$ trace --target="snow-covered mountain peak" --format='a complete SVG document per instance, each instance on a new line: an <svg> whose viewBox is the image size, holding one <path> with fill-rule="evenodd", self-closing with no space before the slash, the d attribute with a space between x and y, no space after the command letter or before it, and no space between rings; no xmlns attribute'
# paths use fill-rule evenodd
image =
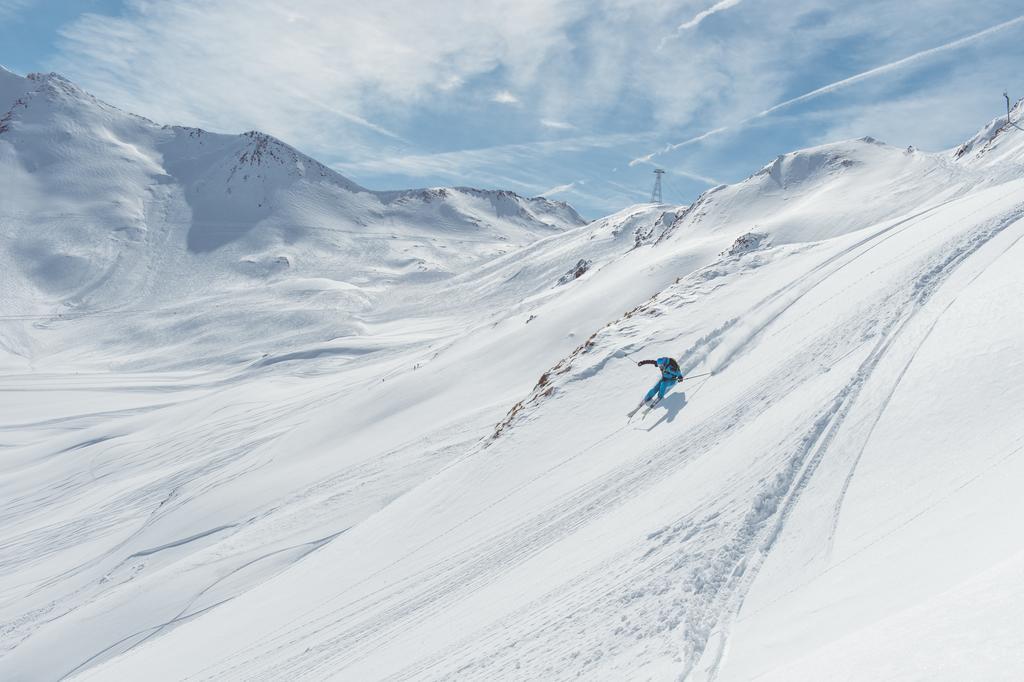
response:
<svg viewBox="0 0 1024 682"><path fill-rule="evenodd" d="M366 190L332 169L275 137L257 130L252 130L240 134L248 143L238 157L237 168L281 167L290 175L297 177L304 177L308 175L321 178L329 178L353 192L361 192Z"/></svg>
<svg viewBox="0 0 1024 682"><path fill-rule="evenodd" d="M85 95L86 93L71 81L57 72L30 72L24 77L30 81L50 85L63 91L69 94L80 95Z"/></svg>
<svg viewBox="0 0 1024 682"><path fill-rule="evenodd" d="M876 199L896 191L909 200L925 200L933 191L920 178L947 165L940 155L918 153L888 145L869 136L821 145L781 155L758 171L739 183L711 188L684 210L678 212L673 223L658 240L685 239L706 231L728 235L729 242L746 233L766 235L765 243L782 244L831 238L856 230L893 215L894 205Z"/></svg>
<svg viewBox="0 0 1024 682"><path fill-rule="evenodd" d="M83 89L71 80L56 72L32 72L21 78L12 73L21 83L27 94L44 97L51 104L66 109L76 110L80 113L89 108L94 107L107 112L114 112L118 115L128 117L149 124L153 123L146 118L125 112L112 105L101 100Z"/></svg>
<svg viewBox="0 0 1024 682"><path fill-rule="evenodd" d="M566 219L581 224L585 222L567 202L557 200L553 200L543 196L525 197L509 190L497 190L479 189L470 187L460 186L453 189L470 195L488 198L499 212L504 206L513 210L518 210L522 202L526 202L531 208L541 213L562 213Z"/></svg>
<svg viewBox="0 0 1024 682"><path fill-rule="evenodd" d="M881 163L890 156L901 153L901 151L869 136L861 138L826 144L792 152L778 156L774 161L765 166L751 177L765 177L779 187L785 189L806 183L820 182L833 175L859 164Z"/></svg>
<svg viewBox="0 0 1024 682"><path fill-rule="evenodd" d="M156 144L166 171L186 188L190 199L202 203L204 215L213 208L208 220L237 222L245 216L251 219L269 216L281 193L294 190L324 192L343 191L333 199L343 204L350 195L368 191L330 168L271 135L258 131L249 131L239 135L213 133L196 127L166 126L161 129L170 135L160 136ZM209 202L224 204L222 210L212 207ZM201 217L194 215L196 222L209 222ZM193 202L193 211L199 207Z"/></svg>
<svg viewBox="0 0 1024 682"><path fill-rule="evenodd" d="M152 128L156 125L146 118L125 112L93 96L62 75L55 73L31 73L24 77L5 71L0 76L0 118L3 128L0 133L15 130L21 125L23 133L39 135L44 131L71 136L103 138L110 135L119 136L131 128ZM27 144L40 150L38 144Z"/></svg>
<svg viewBox="0 0 1024 682"><path fill-rule="evenodd" d="M571 228L579 227L587 222L568 204L541 197L525 197L507 190L487 190L464 187L435 187L408 190L372 192L386 208L397 211L424 211L434 216L438 223L460 232L474 232L485 226L490 216L512 224L527 226L542 226L543 232L537 236L547 236ZM459 207L456 213L452 212L452 207ZM464 214L462 218L457 217L459 213Z"/></svg>

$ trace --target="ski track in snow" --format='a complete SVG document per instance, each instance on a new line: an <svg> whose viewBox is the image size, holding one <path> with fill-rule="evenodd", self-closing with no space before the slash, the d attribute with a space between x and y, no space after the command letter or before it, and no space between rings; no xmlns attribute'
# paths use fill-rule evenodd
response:
<svg viewBox="0 0 1024 682"><path fill-rule="evenodd" d="M837 396L833 405L823 413L805 439L811 447L794 457L792 470L799 470L799 475L787 483L788 492L776 515L777 519L760 543L759 552L751 556L759 564L770 549L774 540L782 531L789 512L799 500L801 491L806 487L822 459L828 454L830 445L856 405L859 394L908 324L928 303L956 267L1005 229L1021 221L1024 211L1020 207L1008 216L999 218L946 251L949 256L920 274L913 282L913 295L901 315L888 323L876 345L850 382ZM937 314L922 336L910 349L902 368L891 381L885 398L877 409L875 420L863 437L861 452L904 374L940 316L955 300L955 295ZM757 575L757 565L744 565L744 584L733 589L732 603L726 610L720 637L723 646L727 636L728 620L734 618L741 608L746 590ZM836 501L833 516L833 534L845 493L857 463L855 458L848 477ZM709 679L716 679L715 669L721 654L716 654Z"/></svg>
<svg viewBox="0 0 1024 682"><path fill-rule="evenodd" d="M857 466L876 427L906 372L915 358L917 352L928 339L943 314L957 301L958 295L954 293L941 309L936 311L926 329L907 356L906 362L902 366L886 393L884 398L868 428L863 434L860 446L857 450L834 506L831 531L829 535L829 552L831 552L833 539L838 525L842 504L856 471ZM962 252L965 259L984 246L993 238L1018 219L1022 212L1018 212L996 230L979 241L972 244ZM1024 235L1017 237L1006 247L991 260L1000 258L1021 240ZM968 286L984 273L986 269L979 269L963 286Z"/></svg>

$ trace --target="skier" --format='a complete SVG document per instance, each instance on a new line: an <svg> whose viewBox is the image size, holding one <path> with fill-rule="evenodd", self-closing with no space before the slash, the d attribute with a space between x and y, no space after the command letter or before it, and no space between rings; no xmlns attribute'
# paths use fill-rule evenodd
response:
<svg viewBox="0 0 1024 682"><path fill-rule="evenodd" d="M646 360L638 362L638 366L650 365L658 367L661 372L661 378L650 390L641 402L641 406L647 404L651 407L658 403L675 384L683 379L679 365L675 359L667 357L662 357L655 360ZM656 394L656 399L652 401Z"/></svg>

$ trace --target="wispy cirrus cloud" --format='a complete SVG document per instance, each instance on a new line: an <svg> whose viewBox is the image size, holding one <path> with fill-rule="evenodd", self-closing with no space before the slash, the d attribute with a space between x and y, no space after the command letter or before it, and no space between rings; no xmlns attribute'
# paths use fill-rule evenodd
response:
<svg viewBox="0 0 1024 682"><path fill-rule="evenodd" d="M298 10L287 9L273 0L182 0L172 3L127 0L121 15L85 14L61 30L60 49L52 65L106 100L163 122L190 123L223 130L262 129L304 146L324 147L340 137L379 145L376 135L397 140L407 119L433 102L443 105L471 82L503 66L511 83L528 82L553 50L563 49L566 29L583 11L569 3L455 0L441 7L420 3L337 3L326 0L305 0ZM500 89L494 99L510 105L520 101L509 87Z"/></svg>
<svg viewBox="0 0 1024 682"><path fill-rule="evenodd" d="M37 0L0 0L0 20L10 20L28 9Z"/></svg>
<svg viewBox="0 0 1024 682"><path fill-rule="evenodd" d="M557 130L571 130L575 129L575 126L567 122L549 119L541 119L540 124L546 128Z"/></svg>
<svg viewBox="0 0 1024 682"><path fill-rule="evenodd" d="M508 90L501 90L492 95L491 101L498 103L510 105L515 105L520 104L520 99Z"/></svg>
<svg viewBox="0 0 1024 682"><path fill-rule="evenodd" d="M568 183L557 185L541 192L538 196L550 197L556 195L565 193L571 190L579 184L584 184L584 181L574 181Z"/></svg>

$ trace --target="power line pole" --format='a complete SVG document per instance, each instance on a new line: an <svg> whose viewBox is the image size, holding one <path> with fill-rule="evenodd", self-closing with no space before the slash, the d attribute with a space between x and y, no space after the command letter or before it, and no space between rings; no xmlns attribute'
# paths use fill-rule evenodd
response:
<svg viewBox="0 0 1024 682"><path fill-rule="evenodd" d="M1019 130L1024 131L1024 129L1019 126L1011 120L1011 102L1007 91L1004 90L1003 95L1006 101L1007 111L1007 120L1006 127L1013 127Z"/></svg>
<svg viewBox="0 0 1024 682"><path fill-rule="evenodd" d="M658 168L653 171L656 177L651 197L651 203L655 203L659 204L663 203L662 190L662 175L666 172L659 168Z"/></svg>

